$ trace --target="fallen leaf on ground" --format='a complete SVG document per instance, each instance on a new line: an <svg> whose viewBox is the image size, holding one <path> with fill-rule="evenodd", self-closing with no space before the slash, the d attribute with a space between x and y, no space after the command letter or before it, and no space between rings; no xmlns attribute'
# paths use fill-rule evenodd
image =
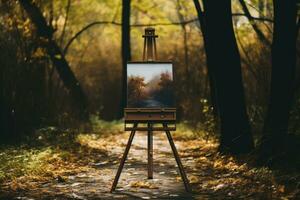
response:
<svg viewBox="0 0 300 200"><path fill-rule="evenodd" d="M155 185L154 184L149 182L137 181L138 182L134 182L130 184L131 187L140 188L156 189L159 187Z"/></svg>
<svg viewBox="0 0 300 200"><path fill-rule="evenodd" d="M197 176L191 175L193 176L189 176L189 180L191 184L198 183L200 182L199 178Z"/></svg>

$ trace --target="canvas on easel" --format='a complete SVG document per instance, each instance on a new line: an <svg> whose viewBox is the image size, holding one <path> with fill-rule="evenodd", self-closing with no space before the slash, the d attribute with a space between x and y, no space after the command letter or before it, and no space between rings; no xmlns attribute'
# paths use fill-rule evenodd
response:
<svg viewBox="0 0 300 200"><path fill-rule="evenodd" d="M149 63L141 62L129 62L127 65L127 108L175 108L174 97L174 92L173 69L173 64L170 62L147 62Z"/></svg>

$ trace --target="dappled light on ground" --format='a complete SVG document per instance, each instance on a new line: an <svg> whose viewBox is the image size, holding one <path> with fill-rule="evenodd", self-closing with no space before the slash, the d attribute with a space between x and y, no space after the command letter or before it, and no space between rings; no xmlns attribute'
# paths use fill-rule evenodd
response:
<svg viewBox="0 0 300 200"><path fill-rule="evenodd" d="M186 136L188 131L182 131L182 135L177 131L174 135L175 142L178 149L193 190L191 194L186 193L177 166L166 137L163 132L154 133L154 179L147 180L147 141L145 133L138 132L135 137L120 179L116 192L112 194L109 191L117 168L128 138L130 134L122 132L119 124L111 127L115 128L113 134L109 134L110 129L106 129L107 133L100 134L99 132L85 133L70 131L63 132L47 130L36 134L34 147L26 145L16 148L10 148L2 149L0 170L1 186L0 198L4 199L8 198L35 199L51 198L62 199L128 199L225 199L274 199L299 197L299 189L297 185L291 186L278 181L278 176L268 168L256 168L249 165L250 159L246 160L242 157L236 158L218 153L217 148L217 142L213 138L197 139ZM293 183L299 183L299 175L291 174L284 179L291 181L294 177Z"/></svg>

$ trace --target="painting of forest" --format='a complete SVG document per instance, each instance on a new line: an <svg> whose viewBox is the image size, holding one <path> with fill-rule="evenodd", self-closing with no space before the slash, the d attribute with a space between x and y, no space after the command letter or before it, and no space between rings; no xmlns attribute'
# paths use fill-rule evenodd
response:
<svg viewBox="0 0 300 200"><path fill-rule="evenodd" d="M129 63L127 66L127 92L128 98L127 107L138 107L149 108L154 107L158 108L167 107L174 107L173 83L172 64L170 63Z"/></svg>

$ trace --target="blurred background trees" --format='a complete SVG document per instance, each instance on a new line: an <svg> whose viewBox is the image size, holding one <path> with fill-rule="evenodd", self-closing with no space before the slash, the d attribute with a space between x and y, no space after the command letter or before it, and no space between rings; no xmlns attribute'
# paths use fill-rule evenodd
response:
<svg viewBox="0 0 300 200"><path fill-rule="evenodd" d="M101 119L112 120L120 118L120 110L124 105L124 63L126 59L141 60L142 54L144 28L150 26L155 27L158 35L158 54L160 60L173 60L175 68L175 95L180 120L185 121L194 127L204 128L213 126L217 128L218 113L222 112L215 95L216 88L213 75L217 71L211 71L214 62L218 62L219 76L225 82L233 75L228 62L230 51L235 55L234 64L243 77L234 76L240 84L231 86L220 85L227 88L222 96L227 99L228 113L236 110L229 105L244 104L239 107L245 123L235 123L247 127L247 115L255 138L262 135L264 120L268 109L271 81L271 51L274 22L280 23L274 16L272 0L231 0L231 14L227 5L226 27L234 32L234 36L228 36L232 42L224 39L226 34L221 27L225 19L221 17L221 13L211 13L211 18L218 16L213 25L219 32L213 32L208 26L209 19L205 19L209 8L199 0L188 1L182 0L133 0L129 1L111 0L63 0L59 1L43 0L32 0L8 1L2 0L0 6L0 57L2 85L1 102L1 121L2 126L1 137L15 139L33 129L46 125L72 125L86 113L98 115ZM300 135L300 89L299 58L295 65L295 80L285 84L292 84L294 93L290 107L290 120L288 132ZM217 43L214 48L219 51L211 60L207 54L211 36ZM292 43L297 38L281 33ZM281 52L274 57L290 60ZM43 18L43 26L33 18ZM281 72L288 73L281 63ZM29 10L28 5L34 6L36 11ZM283 16L286 10L277 15ZM278 95L274 93L273 98L277 99ZM299 38L295 44L299 47ZM232 15L232 25L229 19Z"/></svg>

